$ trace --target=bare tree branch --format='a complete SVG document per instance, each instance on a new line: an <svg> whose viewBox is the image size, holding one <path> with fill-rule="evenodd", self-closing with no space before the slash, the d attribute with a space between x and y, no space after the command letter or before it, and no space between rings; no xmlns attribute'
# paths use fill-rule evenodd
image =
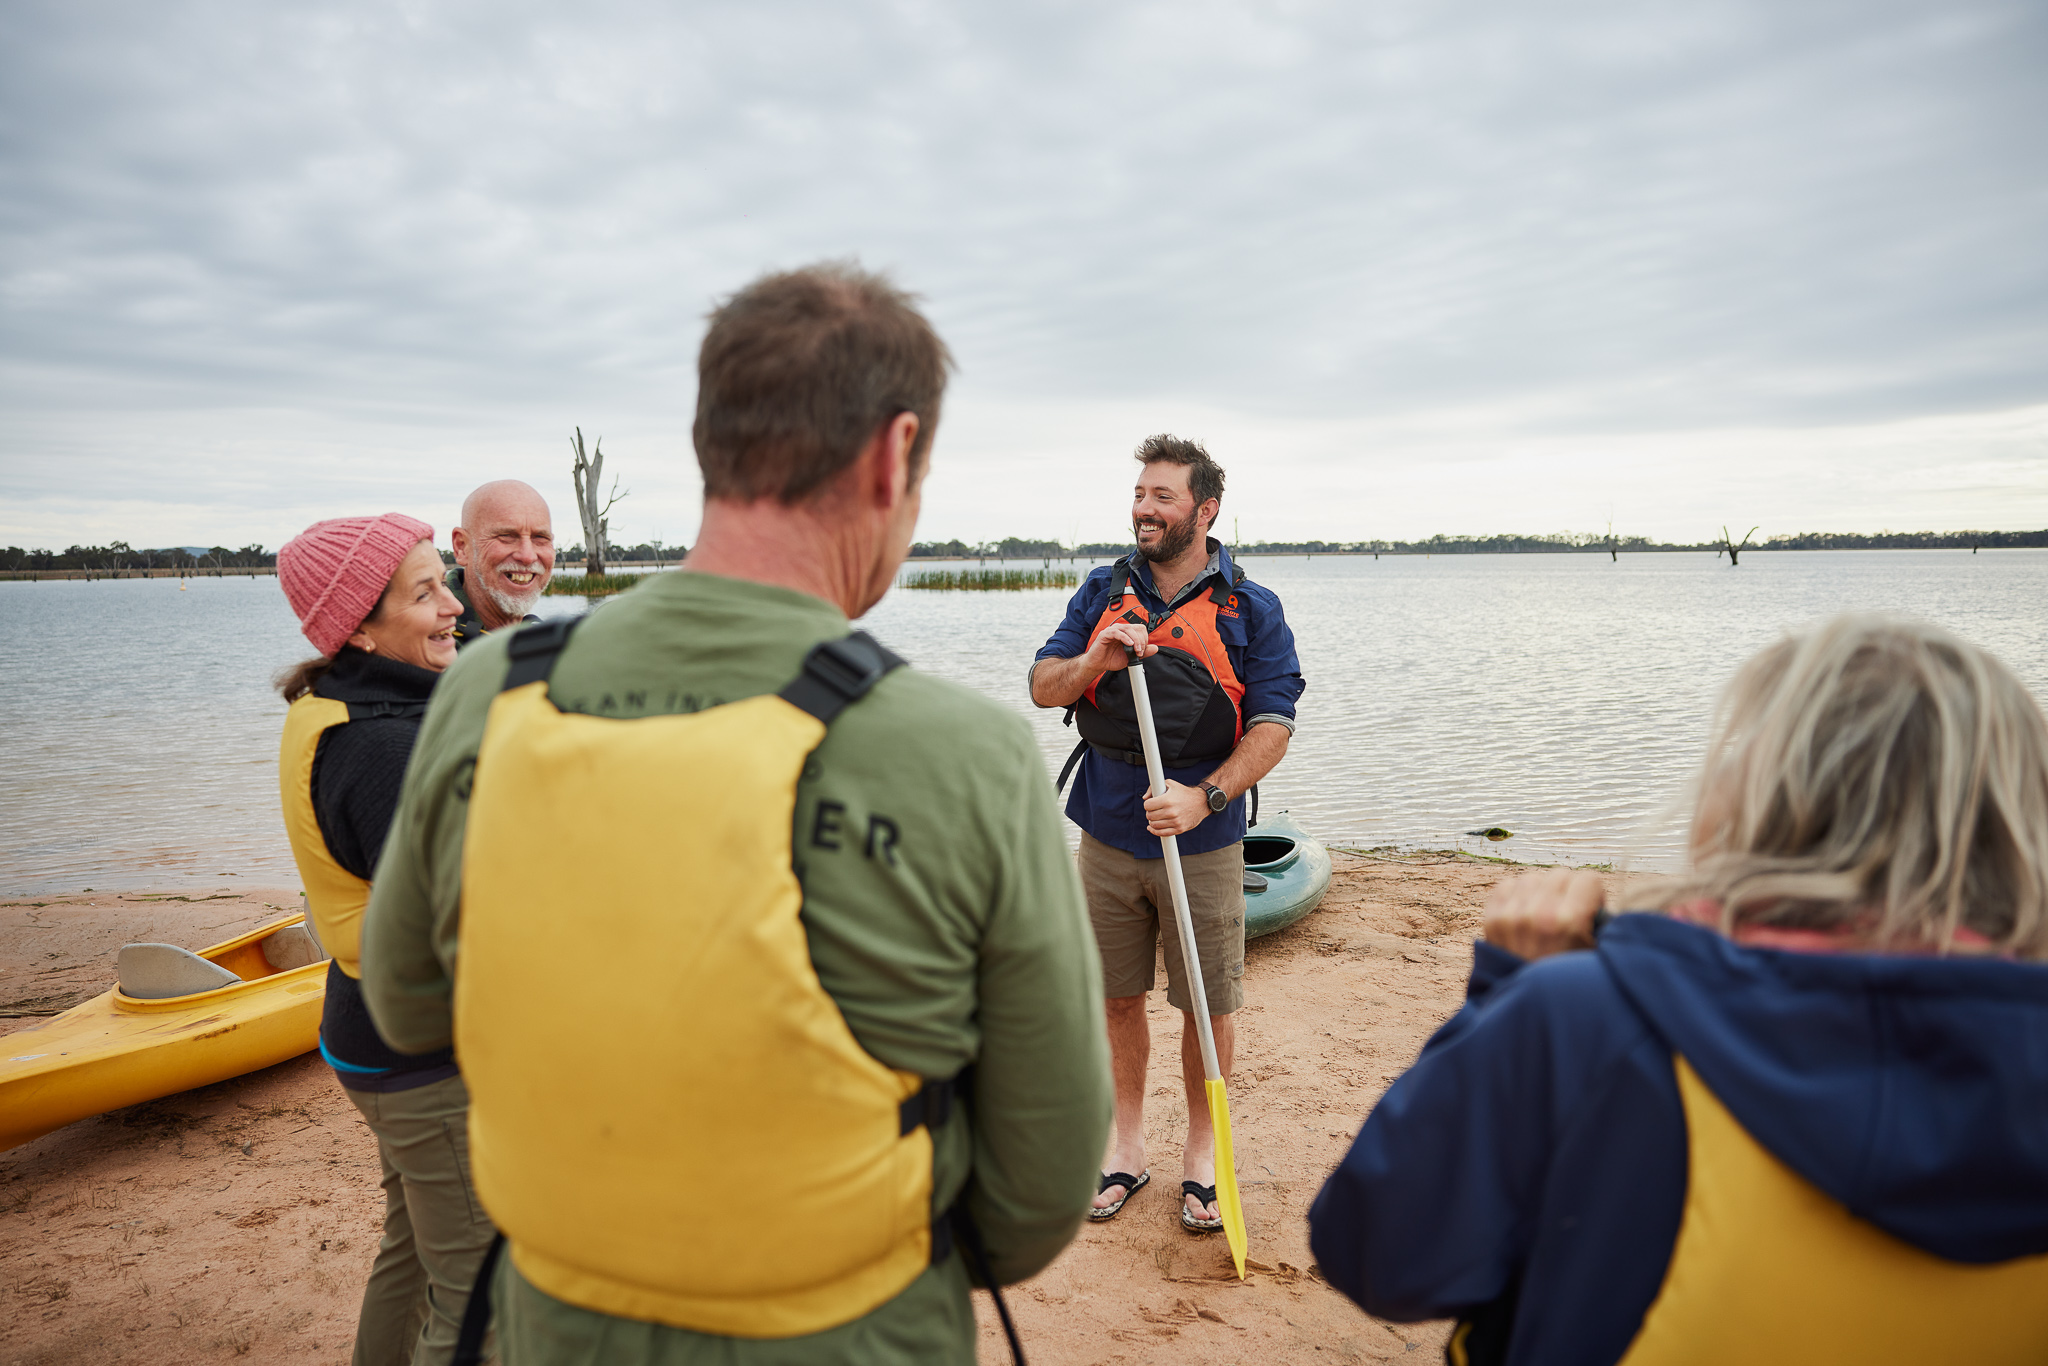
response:
<svg viewBox="0 0 2048 1366"><path fill-rule="evenodd" d="M608 536L608 514L616 503L630 494L630 490L621 491L615 476L610 497L600 509L597 502L602 485L603 455L600 436L587 455L579 425L572 441L573 464L572 474L586 551L586 572L591 575L602 575L610 555Z"/></svg>
<svg viewBox="0 0 2048 1366"><path fill-rule="evenodd" d="M1726 524L1723 525L1723 533L1720 544L1725 550L1729 557L1731 567L1739 567L1739 551L1751 546L1751 538L1758 527L1752 526L1739 543L1732 540Z"/></svg>

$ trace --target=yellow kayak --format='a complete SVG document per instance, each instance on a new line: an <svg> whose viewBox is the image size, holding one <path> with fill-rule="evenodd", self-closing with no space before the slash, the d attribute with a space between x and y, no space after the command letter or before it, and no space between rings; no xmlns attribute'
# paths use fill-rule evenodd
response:
<svg viewBox="0 0 2048 1366"><path fill-rule="evenodd" d="M10 1149L79 1119L248 1073L316 1048L328 962L303 924L304 916L293 914L195 954L166 945L131 945L121 951L121 985L35 1026L0 1037L0 1150ZM180 980L210 983L207 989L165 996Z"/></svg>

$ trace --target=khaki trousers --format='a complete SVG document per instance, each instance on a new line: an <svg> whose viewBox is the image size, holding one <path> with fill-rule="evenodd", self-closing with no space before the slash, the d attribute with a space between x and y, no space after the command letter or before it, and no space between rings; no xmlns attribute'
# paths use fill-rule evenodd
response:
<svg viewBox="0 0 2048 1366"><path fill-rule="evenodd" d="M443 1366L451 1359L470 1290L495 1230L476 1199L470 1177L466 1126L468 1094L460 1076L397 1092L345 1092L377 1136L386 1206L382 1237L361 1306L353 1357L354 1366Z"/></svg>
<svg viewBox="0 0 2048 1366"><path fill-rule="evenodd" d="M1106 998L1114 999L1146 994L1154 987L1158 944L1164 939L1169 1004L1182 1011L1194 1010L1164 859L1141 859L1083 833L1077 863L1101 961ZM1205 853L1181 857L1208 1009L1212 1016L1229 1015L1242 1008L1245 941L1242 843Z"/></svg>

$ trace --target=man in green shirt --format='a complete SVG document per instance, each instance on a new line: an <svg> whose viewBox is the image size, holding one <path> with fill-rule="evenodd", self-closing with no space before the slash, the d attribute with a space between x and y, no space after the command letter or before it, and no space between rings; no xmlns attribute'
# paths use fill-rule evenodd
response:
<svg viewBox="0 0 2048 1366"><path fill-rule="evenodd" d="M1035 1275L1066 1246L1090 1205L1111 1109L1099 962L1041 756L1021 719L972 691L899 667L833 719L797 783L790 841L811 968L860 1048L890 1069L928 1079L974 1078L949 1116L930 1122L932 1218L962 1197L1000 1283ZM656 576L582 621L553 669L546 695L564 711L618 719L699 713L778 691L798 675L813 645L838 638L887 591L909 546L948 361L942 344L900 291L854 268L827 266L762 279L718 308L703 346L695 440L707 490L702 533L682 573ZM511 631L474 644L444 676L423 726L364 921L362 986L380 1033L401 1051L465 1045L454 1025L469 801L488 712L506 685ZM975 1361L967 1259L939 1253L892 1298L848 1321L797 1336L721 1335L670 1322L604 1313L539 1289L522 1269L518 1228L495 1281L499 1348L509 1365ZM533 860L582 860L604 856L542 824L529 832ZM747 1200L715 1171L677 1171L673 1177L710 1203ZM604 934L604 905L562 906L562 937ZM648 803L721 786L719 772L674 772L672 792L646 791ZM706 1123L745 1125L747 1117L706 1105Z"/></svg>

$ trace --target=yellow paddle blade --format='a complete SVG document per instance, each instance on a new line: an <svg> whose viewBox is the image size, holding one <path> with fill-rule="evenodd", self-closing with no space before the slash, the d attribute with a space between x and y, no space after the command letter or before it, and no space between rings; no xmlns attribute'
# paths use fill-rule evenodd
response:
<svg viewBox="0 0 2048 1366"><path fill-rule="evenodd" d="M1227 1095L1222 1079L1210 1079L1205 1085L1216 1145L1216 1186L1219 1210L1238 1278L1244 1279L1248 1243L1238 1182L1236 1178Z"/></svg>

